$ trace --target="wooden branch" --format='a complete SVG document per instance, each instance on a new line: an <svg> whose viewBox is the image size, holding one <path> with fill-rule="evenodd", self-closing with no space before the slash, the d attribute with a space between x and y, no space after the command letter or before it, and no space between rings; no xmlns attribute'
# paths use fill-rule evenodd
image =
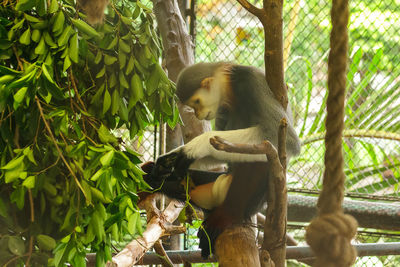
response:
<svg viewBox="0 0 400 267"><path fill-rule="evenodd" d="M157 241L163 236L171 234L168 231L168 226L176 220L184 206L182 203L177 200L172 200L164 211L160 212L155 205L156 199L161 195L157 194L152 194L140 203L140 206L145 208L150 218L146 229L141 237L130 242L125 248L112 258L112 262L108 262L106 266L121 267L126 267L131 266L138 262L148 250L152 248Z"/></svg>
<svg viewBox="0 0 400 267"><path fill-rule="evenodd" d="M286 244L289 246L297 246L298 244L298 243L291 235L287 234L286 235ZM265 224L265 215L261 214L263 213L258 213L257 216L257 225L261 225ZM263 240L264 235L263 233L259 233L259 234L262 238L258 240Z"/></svg>
<svg viewBox="0 0 400 267"><path fill-rule="evenodd" d="M285 266L285 256L287 204L287 194L285 173L279 159L277 150L270 142L266 141L260 144L232 144L215 135L210 141L214 148L228 152L252 154L266 154L269 166L268 170L269 174L269 192L267 196L267 200L268 206L264 229L264 240L260 256L261 266L265 267L270 266ZM285 136L286 125L284 119L280 126L280 141L283 142L286 140L281 138ZM281 145L281 150L286 148ZM216 244L216 251L218 249ZM218 237L217 244L219 239Z"/></svg>
<svg viewBox="0 0 400 267"><path fill-rule="evenodd" d="M288 104L287 89L284 80L283 57L283 0L263 0L263 7L264 15L260 20L264 27L265 43L265 52L264 57L266 81L277 99L286 110Z"/></svg>
<svg viewBox="0 0 400 267"><path fill-rule="evenodd" d="M267 199L268 206L266 213L266 220L264 226L264 241L261 249L266 249L270 254L271 258L277 267L281 267L285 266L286 250L286 237L287 215L287 194L285 170L281 163L281 160L286 166L286 153L285 149L286 141L286 127L287 125L286 120L282 119L279 127L278 142L279 160L278 157L269 160L269 191Z"/></svg>
<svg viewBox="0 0 400 267"><path fill-rule="evenodd" d="M186 24L180 12L178 4L176 0L152 0L153 4L153 9L161 35L166 58L165 59L169 79L175 82L181 70L187 66L194 64L194 47L191 36L188 33ZM198 120L192 110L185 109L183 105L178 104L179 111L184 125L178 125L173 129L167 128L167 133L166 152L170 151L178 146L182 145L182 138L185 143L204 132L211 130L211 125L209 121L202 120Z"/></svg>
<svg viewBox="0 0 400 267"><path fill-rule="evenodd" d="M278 134L278 153L280 162L283 168L284 172L286 172L287 164L286 142L287 120L284 118L282 118L280 122Z"/></svg>
<svg viewBox="0 0 400 267"><path fill-rule="evenodd" d="M218 259L219 266L231 266L260 267L259 254L255 239L254 231L251 227L242 225L236 225L224 230L218 237L215 244L215 249L216 255Z"/></svg>
<svg viewBox="0 0 400 267"><path fill-rule="evenodd" d="M246 0L237 0L241 6L251 13L252 14L259 18L261 21L264 14L263 9L261 9L253 5Z"/></svg>
<svg viewBox="0 0 400 267"><path fill-rule="evenodd" d="M213 136L215 137L210 138L210 142L213 147L218 150L221 150L226 152L246 154L266 154L268 159L270 160L274 159L278 159L277 149L268 141L264 141L259 144L234 144L227 141L218 136Z"/></svg>
<svg viewBox="0 0 400 267"><path fill-rule="evenodd" d="M57 143L49 125L44 115L43 111L39 98L35 95L35 100L37 104L39 110L40 116L42 119L45 125L45 127L50 137L54 144L59 155L66 166L68 170L73 177L75 182L79 188L82 192L86 199L88 199L87 194L86 194L75 173L70 166L68 162L65 158L62 152Z"/></svg>
<svg viewBox="0 0 400 267"><path fill-rule="evenodd" d="M161 256L162 264L163 267L173 267L173 264L171 260L168 256L161 242L161 240L159 240L154 244L154 248L156 253Z"/></svg>

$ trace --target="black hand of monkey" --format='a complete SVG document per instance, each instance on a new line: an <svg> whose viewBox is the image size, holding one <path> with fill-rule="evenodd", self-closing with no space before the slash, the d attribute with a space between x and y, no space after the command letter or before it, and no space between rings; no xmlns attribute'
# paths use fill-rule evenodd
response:
<svg viewBox="0 0 400 267"><path fill-rule="evenodd" d="M181 151L175 151L177 152L172 152L161 156L157 159L155 167L152 172L153 177L165 177L169 180L181 180L185 178L187 174L188 169L190 165L194 160L187 158L185 154Z"/></svg>

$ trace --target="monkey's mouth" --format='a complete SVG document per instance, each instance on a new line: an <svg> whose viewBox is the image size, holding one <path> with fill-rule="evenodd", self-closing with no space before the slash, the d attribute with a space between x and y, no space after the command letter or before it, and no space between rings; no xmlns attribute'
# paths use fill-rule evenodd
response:
<svg viewBox="0 0 400 267"><path fill-rule="evenodd" d="M213 115L211 111L209 111L205 118L205 120L209 120L213 119Z"/></svg>

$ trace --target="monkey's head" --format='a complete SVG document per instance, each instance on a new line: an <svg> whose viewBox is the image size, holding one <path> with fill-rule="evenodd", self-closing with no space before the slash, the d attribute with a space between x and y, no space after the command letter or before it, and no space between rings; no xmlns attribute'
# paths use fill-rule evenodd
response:
<svg viewBox="0 0 400 267"><path fill-rule="evenodd" d="M215 118L219 107L222 101L224 92L222 87L220 85L219 76L217 72L219 68L226 64L225 62L218 62L216 63L199 63L186 68L180 73L177 80L176 93L182 103L189 106L194 109L195 114L198 119L203 120L203 119L210 120Z"/></svg>

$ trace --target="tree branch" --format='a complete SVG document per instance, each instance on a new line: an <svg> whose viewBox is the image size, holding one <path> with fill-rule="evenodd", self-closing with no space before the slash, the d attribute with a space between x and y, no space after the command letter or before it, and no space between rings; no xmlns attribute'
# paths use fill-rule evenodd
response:
<svg viewBox="0 0 400 267"><path fill-rule="evenodd" d="M56 149L71 175L72 175L78 187L79 187L86 199L88 199L86 194L76 175L75 174L67 161L64 156L56 141L54 136L48 123L44 115L43 110L41 106L40 102L37 96L35 96L35 100L37 104L40 114L41 117L45 125L47 131L56 148Z"/></svg>
<svg viewBox="0 0 400 267"><path fill-rule="evenodd" d="M162 264L163 267L173 267L173 264L171 260L168 256L161 242L161 240L159 240L154 244L154 248L156 253L161 256Z"/></svg>
<svg viewBox="0 0 400 267"><path fill-rule="evenodd" d="M253 5L246 0L237 0L241 6L251 13L252 14L259 18L261 21L264 14L263 9L261 9Z"/></svg>
<svg viewBox="0 0 400 267"><path fill-rule="evenodd" d="M160 197L160 194L152 194L139 203L139 206L146 209L147 214L150 219L147 225L147 227L142 236L130 242L125 248L112 258L112 262L108 262L106 266L120 267L131 266L138 262L148 250L152 248L157 241L163 236L172 234L168 230L168 226L176 220L184 207L183 203L177 200L171 200L167 208L162 212L156 207L156 199Z"/></svg>

